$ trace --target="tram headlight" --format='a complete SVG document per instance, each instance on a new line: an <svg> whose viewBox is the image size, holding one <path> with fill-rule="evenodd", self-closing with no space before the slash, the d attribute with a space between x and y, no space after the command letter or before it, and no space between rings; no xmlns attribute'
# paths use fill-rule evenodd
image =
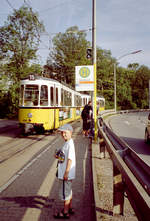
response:
<svg viewBox="0 0 150 221"><path fill-rule="evenodd" d="M32 113L28 113L27 117L28 115L28 118L32 118Z"/></svg>

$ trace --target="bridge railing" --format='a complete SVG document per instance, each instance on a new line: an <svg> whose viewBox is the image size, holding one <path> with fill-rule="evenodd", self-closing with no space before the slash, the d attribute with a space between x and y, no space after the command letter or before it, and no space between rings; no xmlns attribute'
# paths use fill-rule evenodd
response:
<svg viewBox="0 0 150 221"><path fill-rule="evenodd" d="M131 204L135 212L138 219L142 221L146 221L150 220L150 169L148 165L137 155L135 151L113 132L109 126L101 115L98 120L98 129L100 140L100 150L104 152L105 147L109 153L111 159L113 163L113 214L123 214L124 194L126 193ZM127 113L130 111L122 111L121 114ZM107 112L107 114L113 113L112 110L111 113Z"/></svg>

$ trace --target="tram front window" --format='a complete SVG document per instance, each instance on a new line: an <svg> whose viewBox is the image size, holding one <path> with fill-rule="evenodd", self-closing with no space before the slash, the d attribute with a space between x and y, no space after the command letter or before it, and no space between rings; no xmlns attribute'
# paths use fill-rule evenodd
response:
<svg viewBox="0 0 150 221"><path fill-rule="evenodd" d="M39 86L37 85L25 85L24 100L24 106L36 106L38 105L39 95Z"/></svg>
<svg viewBox="0 0 150 221"><path fill-rule="evenodd" d="M20 90L20 95L19 102L19 106L22 106L24 102L24 97L23 99L24 91L24 85L21 85Z"/></svg>

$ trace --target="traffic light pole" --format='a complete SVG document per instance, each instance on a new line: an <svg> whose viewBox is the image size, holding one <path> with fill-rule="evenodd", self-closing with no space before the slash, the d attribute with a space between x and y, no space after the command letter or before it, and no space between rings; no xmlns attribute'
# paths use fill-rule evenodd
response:
<svg viewBox="0 0 150 221"><path fill-rule="evenodd" d="M96 68L96 0L91 0L93 1L92 8L92 48L93 54L92 59L93 57L92 63L94 67L94 88L93 105L94 121L94 127L95 131L94 136L96 142L97 139L97 133L98 135L97 128L97 117L96 108L97 110L96 105L97 107L96 102L97 87L97 83Z"/></svg>
<svg viewBox="0 0 150 221"><path fill-rule="evenodd" d="M93 58L92 63L94 67L94 88L93 105L94 121L94 125L95 131L94 136L96 142L97 139L97 133L98 135L97 128L97 110L96 112L97 108L96 100L97 92L97 82L96 65L96 0L91 0L93 1L92 8L92 51L93 53L92 60Z"/></svg>

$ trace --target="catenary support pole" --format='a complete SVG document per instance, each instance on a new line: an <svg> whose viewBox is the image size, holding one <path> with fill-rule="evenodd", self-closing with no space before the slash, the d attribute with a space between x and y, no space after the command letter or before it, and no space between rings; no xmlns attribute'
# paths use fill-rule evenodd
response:
<svg viewBox="0 0 150 221"><path fill-rule="evenodd" d="M92 44L93 58L92 56L93 60L92 63L94 67L94 89L93 104L94 120L94 126L95 130L94 137L96 142L97 138L97 133L98 135L97 128L97 121L96 104L97 88L97 80L96 65L96 0L92 0L93 2L93 6L92 21Z"/></svg>

